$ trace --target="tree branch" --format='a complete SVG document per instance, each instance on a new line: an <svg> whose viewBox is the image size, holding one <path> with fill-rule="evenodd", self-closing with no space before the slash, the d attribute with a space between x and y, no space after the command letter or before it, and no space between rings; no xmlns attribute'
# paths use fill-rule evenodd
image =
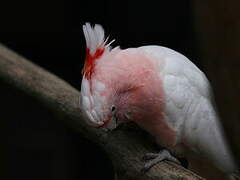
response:
<svg viewBox="0 0 240 180"><path fill-rule="evenodd" d="M85 124L79 104L79 92L64 81L13 52L2 45L0 45L0 79L10 84L16 88L21 90L25 93L35 98L53 111L64 116L64 120L82 134L82 135L95 142L102 147L109 156L113 163L118 179L132 180L136 179L141 180L176 179L194 179L198 180L203 179L188 170L169 162L162 162L152 168L146 173L141 173L141 169L143 165L141 158L145 153L156 151L150 141L146 140L146 137L142 131L126 128L122 128L108 133L101 130L90 127Z"/></svg>

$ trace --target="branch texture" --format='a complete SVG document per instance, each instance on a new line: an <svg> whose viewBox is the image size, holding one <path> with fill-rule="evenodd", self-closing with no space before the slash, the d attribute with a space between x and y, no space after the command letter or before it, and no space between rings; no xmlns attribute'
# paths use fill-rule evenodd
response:
<svg viewBox="0 0 240 180"><path fill-rule="evenodd" d="M172 179L196 180L203 179L190 171L169 162L162 162L152 168L147 173L142 173L141 169L144 163L141 159L144 154L148 152L155 152L157 151L153 144L148 140L143 132L130 127L126 128L122 128L111 132L107 132L90 127L84 123L82 112L79 106L79 92L61 79L13 52L2 45L0 45L0 80L4 81L16 88L21 90L25 93L35 98L53 111L63 116L66 123L73 127L84 136L101 146L109 156L113 163L118 180L126 179L127 180L149 180Z"/></svg>

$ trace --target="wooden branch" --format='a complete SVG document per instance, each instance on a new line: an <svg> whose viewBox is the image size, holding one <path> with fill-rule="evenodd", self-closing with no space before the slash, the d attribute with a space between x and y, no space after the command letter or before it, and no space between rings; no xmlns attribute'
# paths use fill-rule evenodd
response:
<svg viewBox="0 0 240 180"><path fill-rule="evenodd" d="M144 164L141 159L144 154L148 152L156 152L156 150L150 141L149 142L142 131L126 128L119 129L108 133L102 130L93 128L86 125L83 119L81 110L79 106L79 92L64 81L13 52L2 45L0 45L0 79L10 84L16 88L21 90L25 93L35 98L53 111L64 116L64 120L82 134L82 135L95 142L102 147L109 156L113 163L118 180L144 180L177 179L196 180L203 179L188 170L169 162L162 162L152 168L146 173L142 173L141 170Z"/></svg>

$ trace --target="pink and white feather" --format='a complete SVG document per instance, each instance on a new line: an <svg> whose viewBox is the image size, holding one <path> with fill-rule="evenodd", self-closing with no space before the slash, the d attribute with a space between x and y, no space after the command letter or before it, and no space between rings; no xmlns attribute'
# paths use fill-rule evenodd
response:
<svg viewBox="0 0 240 180"><path fill-rule="evenodd" d="M98 81L93 77L94 71L98 60L110 53L111 49L111 43L115 41L108 42L108 38L105 38L104 30L101 25L95 24L97 25L91 26L88 22L83 26L83 30L86 42L86 55L85 62L83 70L83 76L81 88L81 92L80 103L85 113L86 117L87 123L95 127L101 127L104 123L103 119L104 119L102 111L105 111L100 104L104 104L105 100L103 96L99 93L105 89L105 85Z"/></svg>

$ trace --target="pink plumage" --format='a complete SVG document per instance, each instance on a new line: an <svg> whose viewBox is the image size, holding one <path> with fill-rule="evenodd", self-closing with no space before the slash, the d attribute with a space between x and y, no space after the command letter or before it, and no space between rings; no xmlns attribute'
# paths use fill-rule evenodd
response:
<svg viewBox="0 0 240 180"><path fill-rule="evenodd" d="M108 101L112 103L116 107L115 118L122 120L132 120L148 131L154 136L157 135L167 142L165 145L173 142L175 138L174 135L174 130L168 126L168 125L164 120L163 111L164 113L164 93L161 79L158 75L155 62L150 59L144 54L134 49L129 50L126 50L110 53L105 57L104 61L99 61L96 65L96 70L94 74L94 78L106 86L105 90L101 92L101 95L106 96L109 94L113 94L115 96L110 96Z"/></svg>
<svg viewBox="0 0 240 180"><path fill-rule="evenodd" d="M214 105L210 85L205 75L189 60L184 56L177 52L167 48L159 46L145 46L137 48L131 48L122 50L118 47L111 49L110 45L105 38L103 28L99 25L92 27L87 23L83 28L87 46L87 55L83 72L83 77L81 89L81 105L86 115L87 122L92 126L107 129L115 129L119 124L129 121L133 121L153 136L156 140L158 144L166 148L177 155L187 157L191 154L190 160L192 156L200 156L207 159L223 172L232 176L238 173L233 157L226 141Z"/></svg>

